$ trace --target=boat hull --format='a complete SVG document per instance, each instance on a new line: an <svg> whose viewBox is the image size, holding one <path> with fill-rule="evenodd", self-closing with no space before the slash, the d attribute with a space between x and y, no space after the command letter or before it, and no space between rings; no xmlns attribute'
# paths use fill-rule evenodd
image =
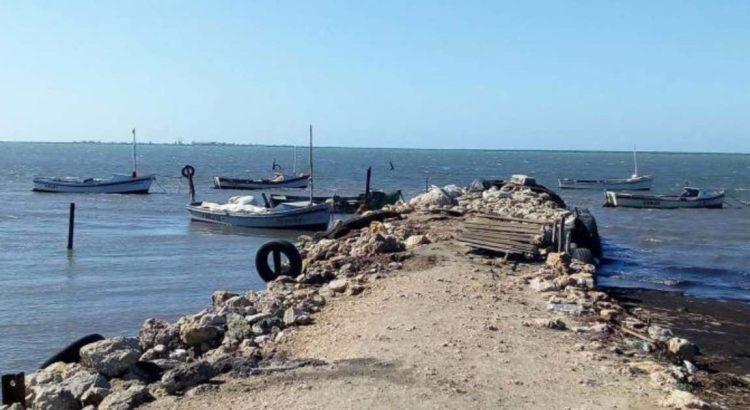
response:
<svg viewBox="0 0 750 410"><path fill-rule="evenodd" d="M580 180L574 179L559 179L558 184L559 188L564 189L599 190L617 191L630 190L651 190L653 183L653 178L649 176L642 176L642 177L623 179Z"/></svg>
<svg viewBox="0 0 750 410"><path fill-rule="evenodd" d="M230 189L253 190L279 188L305 188L308 186L309 176L306 175L287 179L281 181L261 180L243 179L222 177L218 176L214 177L214 189Z"/></svg>
<svg viewBox="0 0 750 410"><path fill-rule="evenodd" d="M402 196L400 191L388 192L376 191L371 194L370 202L365 200L365 195L361 194L357 196L339 196L335 195L331 197L313 197L312 201L317 204L325 203L327 201L333 202L333 212L343 214L351 214L355 213L367 202L367 209L372 210L382 209L383 206L395 204ZM293 195L282 195L277 194L269 196L273 206L280 203L308 200L309 196Z"/></svg>
<svg viewBox="0 0 750 410"><path fill-rule="evenodd" d="M251 228L309 230L326 230L330 222L331 214L330 206L326 204L317 205L296 209L273 212L265 214L234 213L208 210L200 207L201 202L197 202L186 206L192 220L210 223Z"/></svg>
<svg viewBox="0 0 750 410"><path fill-rule="evenodd" d="M685 198L665 196L649 195L641 195L625 194L609 191L605 193L605 206L610 207L642 208L657 209L701 208L708 209L722 208L725 196L723 192L719 193L715 196L700 198Z"/></svg>
<svg viewBox="0 0 750 410"><path fill-rule="evenodd" d="M151 185L155 179L154 175L140 177L120 180L106 180L98 182L87 183L79 182L71 182L63 180L51 178L35 178L33 182L34 184L33 191L52 193L70 193L111 194L148 194Z"/></svg>

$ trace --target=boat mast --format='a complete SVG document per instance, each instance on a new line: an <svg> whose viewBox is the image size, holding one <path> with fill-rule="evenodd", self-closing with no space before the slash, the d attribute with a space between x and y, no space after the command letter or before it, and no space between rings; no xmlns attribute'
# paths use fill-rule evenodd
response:
<svg viewBox="0 0 750 410"><path fill-rule="evenodd" d="M134 128L132 129L133 141L133 168L132 177L135 178L137 177L137 165L136 144L136 129Z"/></svg>
<svg viewBox="0 0 750 410"><path fill-rule="evenodd" d="M635 144L633 149L634 167L634 173L633 177L637 177L638 175L638 167L636 149Z"/></svg>
<svg viewBox="0 0 750 410"><path fill-rule="evenodd" d="M309 155L310 169L309 184L310 188L309 190L310 202L311 206L313 202L313 147L313 129L311 124L309 130Z"/></svg>
<svg viewBox="0 0 750 410"><path fill-rule="evenodd" d="M293 145L293 173L296 177L296 166L297 162L296 149L296 145Z"/></svg>

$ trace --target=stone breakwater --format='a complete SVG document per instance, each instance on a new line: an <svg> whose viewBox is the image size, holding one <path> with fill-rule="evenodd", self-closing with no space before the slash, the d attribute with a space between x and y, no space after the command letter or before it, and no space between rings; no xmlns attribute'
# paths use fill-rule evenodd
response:
<svg viewBox="0 0 750 410"><path fill-rule="evenodd" d="M269 370L316 364L286 360L275 347L298 327L314 324L316 314L330 301L342 295L356 295L364 291L370 283L402 269L403 263L427 244L454 240L465 218L478 212L549 221L557 220L567 212L552 195L521 185L507 184L501 187L463 189L453 186L434 188L406 203L400 203L385 209L394 217L352 230L337 239L300 236L299 248L304 259L302 273L296 278L283 276L267 284L267 289L241 294L222 290L212 293L210 307L173 323L155 318L146 319L136 338L116 337L81 347L79 363L56 363L27 376L26 406L37 409L78 409L83 408L122 409L134 407L165 396L190 394L199 390L198 386L223 373L247 376ZM708 404L693 393L707 376L695 362L700 349L687 340L675 337L668 328L652 323L646 310L629 311L605 293L595 289L595 266L570 259L567 255L544 249L545 260L535 262L539 268L519 280L546 298L550 317L530 319L523 325L578 333L598 347L631 357L623 371L648 375L653 384L665 392L665 405L673 407L709 408ZM516 262L490 256L470 255L486 265L512 265Z"/></svg>

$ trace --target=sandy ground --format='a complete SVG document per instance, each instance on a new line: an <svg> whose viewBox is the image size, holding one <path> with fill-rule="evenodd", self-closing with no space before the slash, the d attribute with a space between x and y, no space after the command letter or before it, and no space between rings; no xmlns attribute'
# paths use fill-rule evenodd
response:
<svg viewBox="0 0 750 410"><path fill-rule="evenodd" d="M372 282L361 295L334 297L315 318L316 322L287 335L278 349L291 358L311 358L324 360L327 364L244 378L221 377L216 385L203 385L181 398L167 397L150 404L150 408L200 409L205 408L239 409L252 408L459 408L655 408L665 394L650 386L647 375L632 375L622 370L621 358L605 349L590 347L589 341L569 330L561 331L524 325L524 321L554 315L545 311L543 298L522 285L521 278L533 266L491 267L465 257L463 247L452 242L442 242L419 250L400 272ZM572 326L571 318L561 317Z"/></svg>

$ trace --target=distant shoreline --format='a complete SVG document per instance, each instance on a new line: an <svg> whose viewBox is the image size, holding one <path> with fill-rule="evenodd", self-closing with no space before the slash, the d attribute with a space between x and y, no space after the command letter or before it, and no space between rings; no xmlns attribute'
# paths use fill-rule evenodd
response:
<svg viewBox="0 0 750 410"><path fill-rule="evenodd" d="M574 153L631 154L630 150L586 150L528 149L495 149L473 148L426 148L404 147L363 147L329 146L315 146L315 149L347 149L356 150L360 149L381 150L404 150L435 151L466 151L489 152L528 152L563 153ZM183 146L187 147L196 146L237 147L296 147L305 149L306 145L281 144L264 144L217 142L201 142L197 141L184 143L154 142L139 142L139 145L178 146ZM69 145L131 145L129 141L118 142L114 141L12 141L0 140L0 144L46 144ZM750 152L715 152L693 151L639 151L639 154L674 155L725 155L750 156Z"/></svg>

